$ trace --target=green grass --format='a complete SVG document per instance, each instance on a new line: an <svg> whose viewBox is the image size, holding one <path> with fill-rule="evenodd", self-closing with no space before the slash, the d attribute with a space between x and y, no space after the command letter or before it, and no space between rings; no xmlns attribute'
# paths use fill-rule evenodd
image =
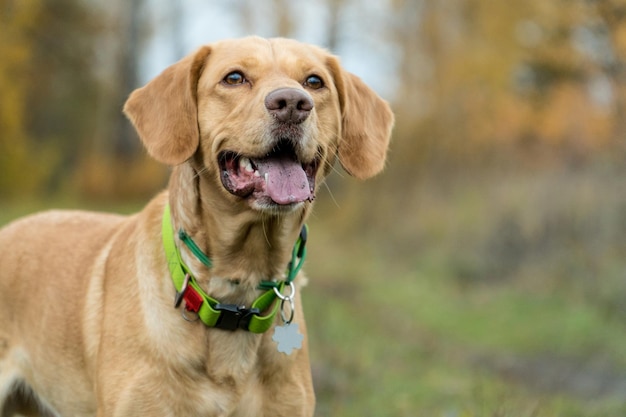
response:
<svg viewBox="0 0 626 417"><path fill-rule="evenodd" d="M554 386L533 387L533 380L544 378L537 366L546 363L546 373L564 371L563 378L571 374L565 366L550 370L550 361L557 358L567 358L565 364L579 370L594 357L602 358L620 371L626 382L626 335L620 322L607 320L592 307L576 304L558 296L538 296L505 288L461 290L443 276L419 271L403 271L395 266L383 272L385 260L369 253L358 258L351 253L347 259L360 259L357 265L339 260L332 265L322 258L323 267L313 265L321 254L313 249L307 269L312 281L305 290L305 302L319 401L318 416L572 416L619 416L626 412L626 398L613 391L600 399L580 398L578 392L567 392L558 386L559 376L553 376ZM522 372L527 361L532 375L507 375L507 372ZM500 365L511 361L516 365L509 369ZM585 376L574 372L576 379Z"/></svg>
<svg viewBox="0 0 626 417"><path fill-rule="evenodd" d="M311 251L305 268L311 278L304 297L318 396L318 416L626 416L626 284L626 195L615 192L626 177L623 172L606 174L583 172L570 175L550 173L468 181L462 179L443 191L437 183L419 184L402 206L386 212L374 201L368 201L369 207L339 200L338 207L322 207L311 223ZM356 227L342 224L350 217L358 223ZM333 220L333 209L344 212Z"/></svg>

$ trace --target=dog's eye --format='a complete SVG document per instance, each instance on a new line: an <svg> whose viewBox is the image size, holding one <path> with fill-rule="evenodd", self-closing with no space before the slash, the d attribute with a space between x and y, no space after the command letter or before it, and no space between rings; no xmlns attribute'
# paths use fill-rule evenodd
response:
<svg viewBox="0 0 626 417"><path fill-rule="evenodd" d="M316 90L321 88L324 87L324 83L322 79L319 76L315 75L311 75L305 79L304 85L309 88Z"/></svg>
<svg viewBox="0 0 626 417"><path fill-rule="evenodd" d="M237 71L233 71L226 75L223 80L224 83L230 85L239 85L244 83L245 82L245 78L243 74L241 72Z"/></svg>

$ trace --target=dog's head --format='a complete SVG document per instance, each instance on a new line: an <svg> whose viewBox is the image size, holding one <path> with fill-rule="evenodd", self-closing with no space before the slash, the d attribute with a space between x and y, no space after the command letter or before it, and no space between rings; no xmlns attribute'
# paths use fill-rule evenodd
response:
<svg viewBox="0 0 626 417"><path fill-rule="evenodd" d="M394 117L388 105L358 78L342 69L337 58L320 48L286 39L252 38L222 41L202 48L170 67L145 86L133 92L124 108L149 153L157 160L170 165L178 165L192 158L201 161L203 174L219 185L224 198L248 204L252 209L265 212L292 211L313 200L318 186L330 171L337 157L347 172L360 179L371 177L383 169Z"/></svg>

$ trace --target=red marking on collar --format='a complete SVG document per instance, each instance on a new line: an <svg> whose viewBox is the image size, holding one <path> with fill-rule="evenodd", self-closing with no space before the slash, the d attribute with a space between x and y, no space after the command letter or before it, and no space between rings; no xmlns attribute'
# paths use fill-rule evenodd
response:
<svg viewBox="0 0 626 417"><path fill-rule="evenodd" d="M198 312L203 302L203 298L201 296L193 287L189 286L186 290L184 295L185 305L186 310L196 313Z"/></svg>

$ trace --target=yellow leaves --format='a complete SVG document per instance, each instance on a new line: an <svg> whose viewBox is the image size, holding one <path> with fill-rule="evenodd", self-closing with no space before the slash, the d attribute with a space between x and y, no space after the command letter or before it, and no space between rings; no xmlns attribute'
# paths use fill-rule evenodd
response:
<svg viewBox="0 0 626 417"><path fill-rule="evenodd" d="M536 127L536 134L547 143L556 146L573 146L579 151L592 151L608 143L612 127L611 120L607 113L592 104L586 91L571 83L564 83L555 87L542 106L536 113L534 118L537 122Z"/></svg>
<svg viewBox="0 0 626 417"><path fill-rule="evenodd" d="M3 8L3 12L0 17L0 54L3 58L2 62L6 65L22 65L30 58L33 46L32 41L29 37L35 27L40 16L41 0L1 0Z"/></svg>
<svg viewBox="0 0 626 417"><path fill-rule="evenodd" d="M591 155L594 151L610 149L626 132L626 122L620 122L626 111L626 15L615 13L619 6L604 1L588 2L581 0L527 0L512 7L510 3L487 0L448 0L445 7L425 6L423 21L417 35L404 41L406 47L417 48L413 53L432 63L432 82L425 82L411 91L403 87L409 83L400 83L402 89L395 107L404 111L417 108L413 103L424 103L429 111L413 115L427 120L413 124L413 132L398 125L394 145L405 154L411 154L411 146L421 154L434 154L453 163L460 159L482 161L485 153L493 155L494 150L518 149L529 143L536 145L535 150L549 149L568 155ZM416 146L415 136L430 138ZM403 136L408 130L407 143L403 143ZM408 114L398 121L411 119Z"/></svg>
<svg viewBox="0 0 626 417"><path fill-rule="evenodd" d="M40 0L1 0L3 12L0 16L0 73L0 195L34 191L42 177L41 168L44 164L31 142L26 128L27 110L27 100L29 84L27 76L34 46L34 41L30 35L39 18Z"/></svg>
<svg viewBox="0 0 626 417"><path fill-rule="evenodd" d="M82 174L75 177L69 187L79 191L81 195L96 199L107 199L115 197L130 199L139 199L148 197L165 187L168 171L166 167L152 159L145 153L133 160L121 161L113 156L100 153L84 154L76 170Z"/></svg>
<svg viewBox="0 0 626 417"><path fill-rule="evenodd" d="M626 58L626 24L625 24L618 27L615 32L613 37L615 45L615 52L619 57Z"/></svg>

